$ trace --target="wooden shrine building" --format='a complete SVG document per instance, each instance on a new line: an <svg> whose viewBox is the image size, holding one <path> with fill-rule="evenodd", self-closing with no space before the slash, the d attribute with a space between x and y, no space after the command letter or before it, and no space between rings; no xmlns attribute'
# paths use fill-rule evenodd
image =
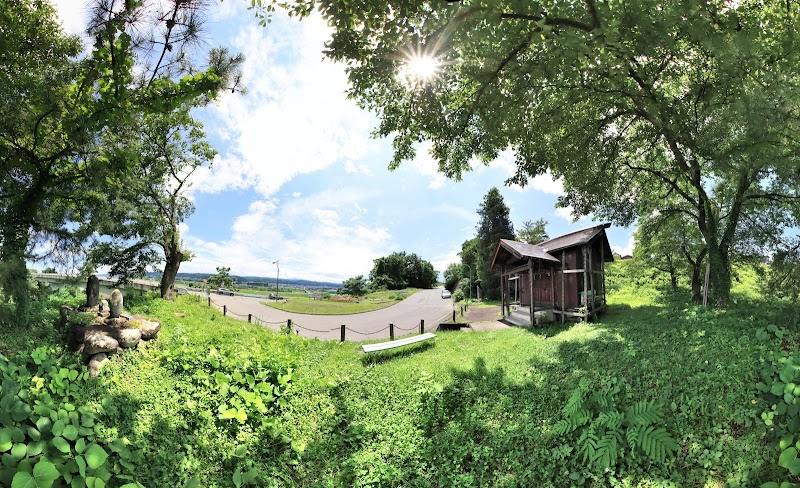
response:
<svg viewBox="0 0 800 488"><path fill-rule="evenodd" d="M613 262L613 256L605 231L611 224L606 223L560 236L535 245L503 239L498 242L491 264L491 269L501 271L501 290L503 316L509 318L512 314L512 305L516 305L513 317L523 325L533 325L549 316L561 321L577 318L588 321L606 307L605 275L605 262Z"/></svg>

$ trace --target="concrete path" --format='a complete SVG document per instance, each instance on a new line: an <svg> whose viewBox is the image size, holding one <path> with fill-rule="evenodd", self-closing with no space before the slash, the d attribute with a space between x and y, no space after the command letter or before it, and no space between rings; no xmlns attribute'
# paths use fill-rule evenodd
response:
<svg viewBox="0 0 800 488"><path fill-rule="evenodd" d="M435 330L439 323L444 322L451 317L453 306L452 299L441 299L441 288L437 289L422 290L389 307L374 311L348 315L315 315L286 312L261 304L268 299L239 296L210 295L212 301L220 310L225 304L229 316L243 320L248 320L248 314L252 314L254 322L259 323L276 330L290 318L296 333L308 337L340 340L341 325L346 325L346 341L389 340L389 324L394 323L396 337L420 332L420 320L424 320L426 332Z"/></svg>

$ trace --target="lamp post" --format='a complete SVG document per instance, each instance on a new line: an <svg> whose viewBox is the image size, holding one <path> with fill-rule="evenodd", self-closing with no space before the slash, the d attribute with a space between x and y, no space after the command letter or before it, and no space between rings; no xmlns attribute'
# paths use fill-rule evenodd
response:
<svg viewBox="0 0 800 488"><path fill-rule="evenodd" d="M280 295L279 294L279 272L280 274L279 260L277 260L272 262L273 265L274 263L277 267L276 288L276 294Z"/></svg>

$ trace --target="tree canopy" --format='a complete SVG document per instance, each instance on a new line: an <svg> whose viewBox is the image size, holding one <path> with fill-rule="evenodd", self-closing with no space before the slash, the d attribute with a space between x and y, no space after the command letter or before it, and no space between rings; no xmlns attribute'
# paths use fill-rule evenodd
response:
<svg viewBox="0 0 800 488"><path fill-rule="evenodd" d="M91 258L96 264L110 266L110 275L126 278L144 275L148 266L164 261L161 285L161 298L171 299L176 275L182 262L191 260L191 252L183 247L178 226L194 211L194 205L186 195L190 185L189 180L197 168L210 163L216 153L207 141L201 124L192 118L189 112L189 105L167 114L157 113L135 117L136 122L104 137L103 154L109 157L120 154L135 158L136 163L124 177L116 191L104 193L105 211L98 231L114 238L95 243Z"/></svg>
<svg viewBox="0 0 800 488"><path fill-rule="evenodd" d="M201 12L206 0L137 1L97 0L87 32L94 41L90 54L80 59L81 45L78 38L64 35L52 5L39 0L21 0L0 5L0 23L3 27L3 39L0 48L0 246L0 283L6 295L12 295L21 311L26 300L25 259L42 257L33 251L37 243L51 252L71 246L78 247L94 230L91 224L102 209L102 194L128 174L137 160L117 153L116 157L102 157L99 146L103 133L129 125L139 113L167 113L189 101L209 101L222 89L237 89L240 78L235 57L222 50L210 50L205 67L195 63L189 49L198 39Z"/></svg>
<svg viewBox="0 0 800 488"><path fill-rule="evenodd" d="M567 0L530 2L470 0L460 2L373 0L361 3L304 1L292 3L295 14L306 15L315 5L333 28L326 55L347 65L351 96L380 116L379 135L393 137L395 154L391 167L413 157L418 141L429 140L441 171L454 178L471 169L476 158L487 163L509 148L516 154L517 172L509 181L520 184L547 171L563 180L566 194L560 204L572 206L577 215L593 214L626 225L654 210L687 216L704 240L712 267L711 284L716 303L725 306L731 287L730 255L742 226L764 221L765 214L783 225L795 223L800 192L800 164L797 147L800 52L796 27L800 8L796 2L762 2L757 0L692 2ZM440 66L436 76L411 80L397 74L421 54Z"/></svg>
<svg viewBox="0 0 800 488"><path fill-rule="evenodd" d="M383 288L391 290L402 289L407 287L422 288L432 288L439 278L431 263L422 259L416 254L407 254L403 252L396 252L387 256L375 259L373 268L370 273L371 287L375 289Z"/></svg>
<svg viewBox="0 0 800 488"><path fill-rule="evenodd" d="M549 239L549 236L546 230L547 222L545 219L541 218L535 221L530 220L524 221L521 229L517 233L516 240L530 244L537 244L545 241Z"/></svg>

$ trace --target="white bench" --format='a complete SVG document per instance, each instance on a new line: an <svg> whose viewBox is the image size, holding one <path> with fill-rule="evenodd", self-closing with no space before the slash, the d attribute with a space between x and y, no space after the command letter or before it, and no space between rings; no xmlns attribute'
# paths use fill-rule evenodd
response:
<svg viewBox="0 0 800 488"><path fill-rule="evenodd" d="M390 349L423 341L435 338L437 336L432 333L424 333L424 334L396 340L380 343L366 345L362 345L362 349L364 353L374 352L384 350Z"/></svg>

